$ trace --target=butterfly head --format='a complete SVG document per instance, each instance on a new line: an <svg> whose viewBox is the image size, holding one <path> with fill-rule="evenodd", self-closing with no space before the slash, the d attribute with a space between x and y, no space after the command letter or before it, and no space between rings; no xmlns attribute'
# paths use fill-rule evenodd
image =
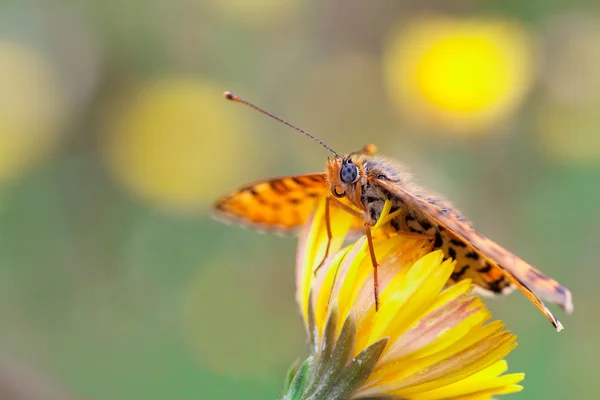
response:
<svg viewBox="0 0 600 400"><path fill-rule="evenodd" d="M366 179L365 170L363 166L363 160L365 156L375 153L375 145L368 145L359 151L351 153L343 157L337 156L332 159L328 159L326 168L327 180L329 184L331 192L334 196L339 198L347 196L351 202L357 205L360 203L361 182Z"/></svg>

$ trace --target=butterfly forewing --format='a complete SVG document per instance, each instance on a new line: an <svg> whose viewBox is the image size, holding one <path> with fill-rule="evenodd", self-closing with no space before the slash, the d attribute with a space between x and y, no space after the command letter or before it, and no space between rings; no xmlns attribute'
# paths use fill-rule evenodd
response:
<svg viewBox="0 0 600 400"><path fill-rule="evenodd" d="M244 187L224 197L215 204L215 215L221 219L235 221L242 224L258 228L287 232L292 232L307 222L316 205L317 201L326 197L330 193L324 173L282 177L258 181ZM354 225L358 228L363 226L363 221L358 219Z"/></svg>
<svg viewBox="0 0 600 400"><path fill-rule="evenodd" d="M422 214L422 218L427 219L441 226L445 235L451 235L452 239L473 251L490 266L483 272L487 274L504 275L522 291L548 318L557 329L562 329L562 325L533 291L534 290L542 297L560 306L568 312L572 312L573 307L570 291L559 284L502 247L475 231L472 227L462 216L451 209L439 206L436 201L430 201L410 193L397 184L375 178L372 183L381 186L393 196L397 196L401 201L411 207L411 211ZM477 272L470 271L471 275ZM486 282L488 277L483 278Z"/></svg>

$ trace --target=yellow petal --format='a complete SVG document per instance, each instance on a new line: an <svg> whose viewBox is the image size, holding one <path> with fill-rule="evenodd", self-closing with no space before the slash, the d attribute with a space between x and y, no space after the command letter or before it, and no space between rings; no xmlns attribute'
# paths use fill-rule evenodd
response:
<svg viewBox="0 0 600 400"><path fill-rule="evenodd" d="M374 319L369 343L373 343L383 337L389 336L393 341L404 332L433 301L446 283L454 267L453 263L449 261L441 263L444 254L440 251L435 251L417 261L408 271L405 277L401 276L391 282L381 294L381 307Z"/></svg>
<svg viewBox="0 0 600 400"><path fill-rule="evenodd" d="M493 394L502 394L501 391L506 390L514 390L519 385L515 385L524 379L524 374L512 374L499 376L507 370L507 364L505 360L502 360L481 371L466 378L452 384L444 386L440 388L418 394L412 397L415 400L430 400L452 398L457 398L469 395L476 395L477 393L493 391Z"/></svg>
<svg viewBox="0 0 600 400"><path fill-rule="evenodd" d="M328 239L325 218L325 200L319 202L312 221L307 225L308 233L305 232L306 238L299 242L298 253L303 255L297 262L297 297L306 327L308 320L307 314L309 295L314 277L314 271L325 255ZM330 207L330 219L333 237L330 247L330 254L335 254L340 248L346 235L350 228L352 222L355 217L345 211L335 207ZM326 271L325 267L322 272Z"/></svg>
<svg viewBox="0 0 600 400"><path fill-rule="evenodd" d="M494 335L498 335L503 326L501 322L494 323L472 330L458 342L451 346L449 345L442 350L429 356L418 359L410 358L395 360L388 365L379 366L377 370L372 374L367 383L371 383L371 386L394 387L398 389L416 385L427 379L433 379L442 372L448 368L450 364L455 365L457 360L453 359L472 348L476 348L483 351L486 345L491 346L493 341ZM479 312L489 315L486 309ZM464 365L458 365L457 368L461 368ZM470 360L462 360L466 363Z"/></svg>
<svg viewBox="0 0 600 400"><path fill-rule="evenodd" d="M396 392L404 396L435 389L449 384L465 378L485 368L506 356L516 345L514 342L515 337L506 332L504 332L487 339L467 349L462 352L442 361L438 364L433 366L434 374L426 380L422 375L420 380L424 382L417 385L402 389ZM411 380L419 382L419 373L415 375Z"/></svg>

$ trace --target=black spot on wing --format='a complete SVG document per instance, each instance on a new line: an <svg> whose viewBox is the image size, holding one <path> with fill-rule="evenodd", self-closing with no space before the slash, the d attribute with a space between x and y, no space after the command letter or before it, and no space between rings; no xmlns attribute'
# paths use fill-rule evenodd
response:
<svg viewBox="0 0 600 400"><path fill-rule="evenodd" d="M456 251L453 247L449 247L448 250L448 257L453 258L451 259L456 259Z"/></svg>
<svg viewBox="0 0 600 400"><path fill-rule="evenodd" d="M466 272L469 268L469 265L464 265L464 266L459 269L459 270L452 273L451 275L451 279L455 281L458 281Z"/></svg>
<svg viewBox="0 0 600 400"><path fill-rule="evenodd" d="M243 189L244 191L248 191L256 201L263 205L267 203L257 191L254 186L250 186Z"/></svg>
<svg viewBox="0 0 600 400"><path fill-rule="evenodd" d="M270 187L276 192L280 194L282 194L287 193L288 189L287 187L282 180L274 180L269 182Z"/></svg>
<svg viewBox="0 0 600 400"><path fill-rule="evenodd" d="M486 262L486 264L485 266L478 269L477 271L481 273L488 273L490 272L492 268L491 264Z"/></svg>
<svg viewBox="0 0 600 400"><path fill-rule="evenodd" d="M477 252L473 251L467 253L466 252L465 257L475 260L478 260L479 258L479 254Z"/></svg>
<svg viewBox="0 0 600 400"><path fill-rule="evenodd" d="M462 240L456 239L454 238L449 241L454 245L458 247L466 248L467 246Z"/></svg>
<svg viewBox="0 0 600 400"><path fill-rule="evenodd" d="M443 245L443 241L440 233L436 231L435 236L434 248L439 248Z"/></svg>
<svg viewBox="0 0 600 400"><path fill-rule="evenodd" d="M432 225L428 220L424 219L419 221L420 224L423 228L426 231L432 228Z"/></svg>
<svg viewBox="0 0 600 400"><path fill-rule="evenodd" d="M505 277L503 276L499 278L490 282L487 282L487 285L488 289L495 293L501 293L503 288L506 286L502 284L505 282Z"/></svg>

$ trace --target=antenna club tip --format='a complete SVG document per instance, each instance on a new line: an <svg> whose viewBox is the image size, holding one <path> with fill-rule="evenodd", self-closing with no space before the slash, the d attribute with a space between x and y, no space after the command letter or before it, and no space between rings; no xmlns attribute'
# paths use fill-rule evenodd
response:
<svg viewBox="0 0 600 400"><path fill-rule="evenodd" d="M241 103L248 103L233 93L229 91L225 91L223 94L224 98L231 101Z"/></svg>
<svg viewBox="0 0 600 400"><path fill-rule="evenodd" d="M235 100L237 96L235 96L232 92L228 91L225 91L223 94L224 98L228 100Z"/></svg>

